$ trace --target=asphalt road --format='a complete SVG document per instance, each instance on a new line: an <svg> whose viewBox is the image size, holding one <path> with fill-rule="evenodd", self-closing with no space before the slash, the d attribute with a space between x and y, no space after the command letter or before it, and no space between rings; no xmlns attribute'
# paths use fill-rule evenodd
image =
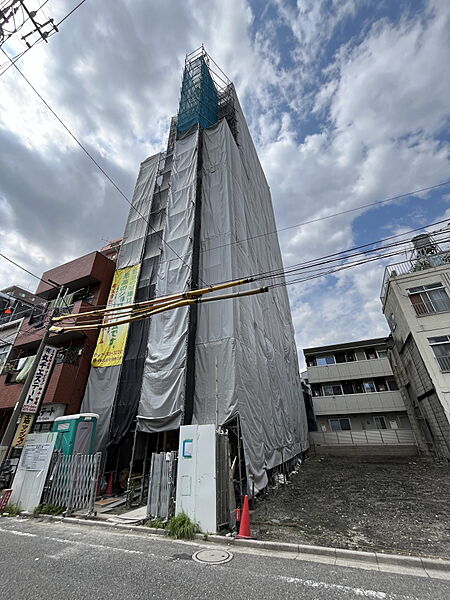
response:
<svg viewBox="0 0 450 600"><path fill-rule="evenodd" d="M350 568L257 554L234 552L234 560L222 565L207 565L194 562L190 556L201 547L197 544L178 542L97 528L3 517L0 521L0 598L11 600L59 600L68 598L72 600L143 599L177 600L198 599L293 600L299 598L303 599L334 600L358 598L389 600L448 600L450 596L450 581Z"/></svg>

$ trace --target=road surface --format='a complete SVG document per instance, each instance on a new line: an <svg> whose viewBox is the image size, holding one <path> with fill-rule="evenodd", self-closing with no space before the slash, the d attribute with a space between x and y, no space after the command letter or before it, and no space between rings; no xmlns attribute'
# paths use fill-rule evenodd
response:
<svg viewBox="0 0 450 600"><path fill-rule="evenodd" d="M450 581L330 565L256 553L233 551L234 559L224 565L210 565L194 562L190 556L202 547L194 543L186 543L101 528L16 518L0 518L0 597L10 600L60 600L67 597L73 600L141 599L176 600L198 599L293 600L348 600L364 598L386 600L448 600L450 596Z"/></svg>

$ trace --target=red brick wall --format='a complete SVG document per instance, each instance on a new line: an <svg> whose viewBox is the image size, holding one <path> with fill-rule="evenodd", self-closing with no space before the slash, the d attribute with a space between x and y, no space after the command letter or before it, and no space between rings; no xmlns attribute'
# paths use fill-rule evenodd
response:
<svg viewBox="0 0 450 600"><path fill-rule="evenodd" d="M98 331L87 331L75 342L82 347L82 352L77 365L59 363L54 366L44 398L44 403L62 403L67 405L65 414L74 414L79 412L90 369L90 364L98 335ZM83 302L76 302L73 308L74 313L82 312L95 306L106 304L116 264L99 253L95 252L44 273L43 278L47 277L59 283L67 283L89 275L99 280L97 288L93 288L94 295L93 306ZM17 338L14 346L16 357L21 353L29 354L36 351L44 332L46 328L35 329L31 327L27 318L22 325L22 333ZM0 376L0 409L13 407L18 400L23 384L5 384L5 376ZM70 340L70 334L63 336L50 336L49 344L56 339L56 345L60 347L68 347ZM40 283L38 291L51 288L46 284Z"/></svg>

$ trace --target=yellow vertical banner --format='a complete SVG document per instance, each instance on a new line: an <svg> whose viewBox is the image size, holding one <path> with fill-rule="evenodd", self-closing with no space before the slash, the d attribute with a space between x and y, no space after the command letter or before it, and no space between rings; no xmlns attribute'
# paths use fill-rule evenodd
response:
<svg viewBox="0 0 450 600"><path fill-rule="evenodd" d="M129 326L127 322L126 324L114 325L101 329L92 360L92 366L97 367L115 366L121 364L125 348ZM133 266L116 270L109 295L107 307L110 308L133 303L140 269L140 263ZM116 311L113 316L105 316L103 323L113 323L123 318L122 311Z"/></svg>
<svg viewBox="0 0 450 600"><path fill-rule="evenodd" d="M26 439L31 429L34 419L35 415L27 413L22 413L16 431L14 438L12 442L12 447L23 447Z"/></svg>

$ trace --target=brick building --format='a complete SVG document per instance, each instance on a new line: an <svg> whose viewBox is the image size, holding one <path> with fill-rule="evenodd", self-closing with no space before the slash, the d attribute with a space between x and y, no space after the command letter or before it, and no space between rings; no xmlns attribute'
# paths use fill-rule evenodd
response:
<svg viewBox="0 0 450 600"><path fill-rule="evenodd" d="M116 263L99 252L93 252L43 273L43 278L36 291L36 296L43 300L43 304L36 306L30 315L23 319L8 358L8 364L0 376L0 439L3 434L19 396L28 371L48 323L48 317L57 300L58 288L47 281L63 285L66 291L64 302L58 301L57 310L77 314L106 304ZM58 353L43 401L43 409L37 419L36 430L49 429L55 417L65 414L75 414L79 411L89 373L91 360L98 335L97 331L77 332L51 334L48 344L58 347Z"/></svg>

